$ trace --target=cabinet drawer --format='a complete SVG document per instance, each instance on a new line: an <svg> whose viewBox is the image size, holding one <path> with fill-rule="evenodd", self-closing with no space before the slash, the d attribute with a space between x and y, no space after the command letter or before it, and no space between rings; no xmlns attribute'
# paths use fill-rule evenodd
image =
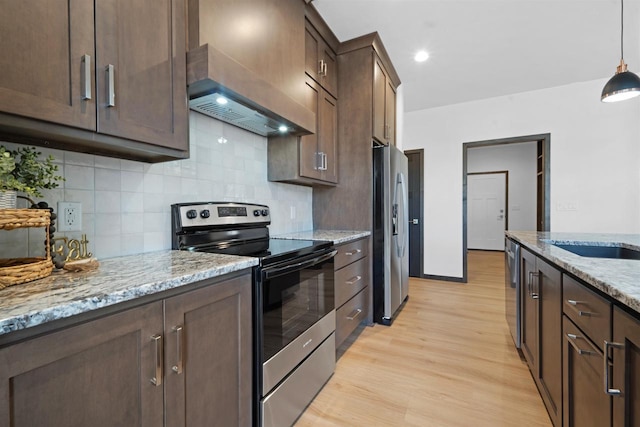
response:
<svg viewBox="0 0 640 427"><path fill-rule="evenodd" d="M335 272L335 307L338 308L365 287L369 284L368 263L368 258L365 257L340 269Z"/></svg>
<svg viewBox="0 0 640 427"><path fill-rule="evenodd" d="M350 335L361 322L366 319L368 313L369 287L366 287L336 311L336 347L340 346L345 339Z"/></svg>
<svg viewBox="0 0 640 427"><path fill-rule="evenodd" d="M611 341L611 303L594 292L590 290L584 285L566 275L563 275L563 312L602 350L605 340Z"/></svg>
<svg viewBox="0 0 640 427"><path fill-rule="evenodd" d="M337 270L357 260L362 258L368 254L368 239L362 239L353 242L338 246L337 248L337 253L334 260L334 268Z"/></svg>

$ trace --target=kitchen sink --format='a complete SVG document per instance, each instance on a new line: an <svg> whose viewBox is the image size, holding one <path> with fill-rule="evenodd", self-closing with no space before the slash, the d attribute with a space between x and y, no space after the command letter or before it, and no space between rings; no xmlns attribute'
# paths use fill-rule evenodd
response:
<svg viewBox="0 0 640 427"><path fill-rule="evenodd" d="M640 251L638 250L617 246L601 246L585 245L563 244L552 244L555 246L573 253L580 256L596 258L606 258L632 260L640 260Z"/></svg>

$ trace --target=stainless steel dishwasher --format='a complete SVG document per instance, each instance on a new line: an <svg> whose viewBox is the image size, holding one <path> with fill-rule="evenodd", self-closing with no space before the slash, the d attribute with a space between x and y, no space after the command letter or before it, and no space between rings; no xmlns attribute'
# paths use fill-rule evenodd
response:
<svg viewBox="0 0 640 427"><path fill-rule="evenodd" d="M520 245L512 240L505 238L505 313L507 322L516 347L521 349L521 315L522 309L520 285L521 285L520 264Z"/></svg>

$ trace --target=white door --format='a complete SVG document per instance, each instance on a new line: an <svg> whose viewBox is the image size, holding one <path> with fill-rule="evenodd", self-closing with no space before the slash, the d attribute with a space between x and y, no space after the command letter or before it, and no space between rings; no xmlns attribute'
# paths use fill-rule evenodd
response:
<svg viewBox="0 0 640 427"><path fill-rule="evenodd" d="M467 179L467 213L468 249L504 250L504 235L506 220L505 196L506 192L506 173L490 173L486 174L468 174Z"/></svg>

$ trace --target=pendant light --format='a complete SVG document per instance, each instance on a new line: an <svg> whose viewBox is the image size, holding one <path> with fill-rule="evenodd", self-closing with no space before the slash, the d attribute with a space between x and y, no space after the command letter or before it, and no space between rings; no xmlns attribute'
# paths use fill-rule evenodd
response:
<svg viewBox="0 0 640 427"><path fill-rule="evenodd" d="M640 95L640 77L632 72L627 70L627 64L624 63L623 50L624 8L623 0L621 0L621 60L616 70L616 74L608 81L603 89L601 97L601 101L606 102L616 102L632 98Z"/></svg>

